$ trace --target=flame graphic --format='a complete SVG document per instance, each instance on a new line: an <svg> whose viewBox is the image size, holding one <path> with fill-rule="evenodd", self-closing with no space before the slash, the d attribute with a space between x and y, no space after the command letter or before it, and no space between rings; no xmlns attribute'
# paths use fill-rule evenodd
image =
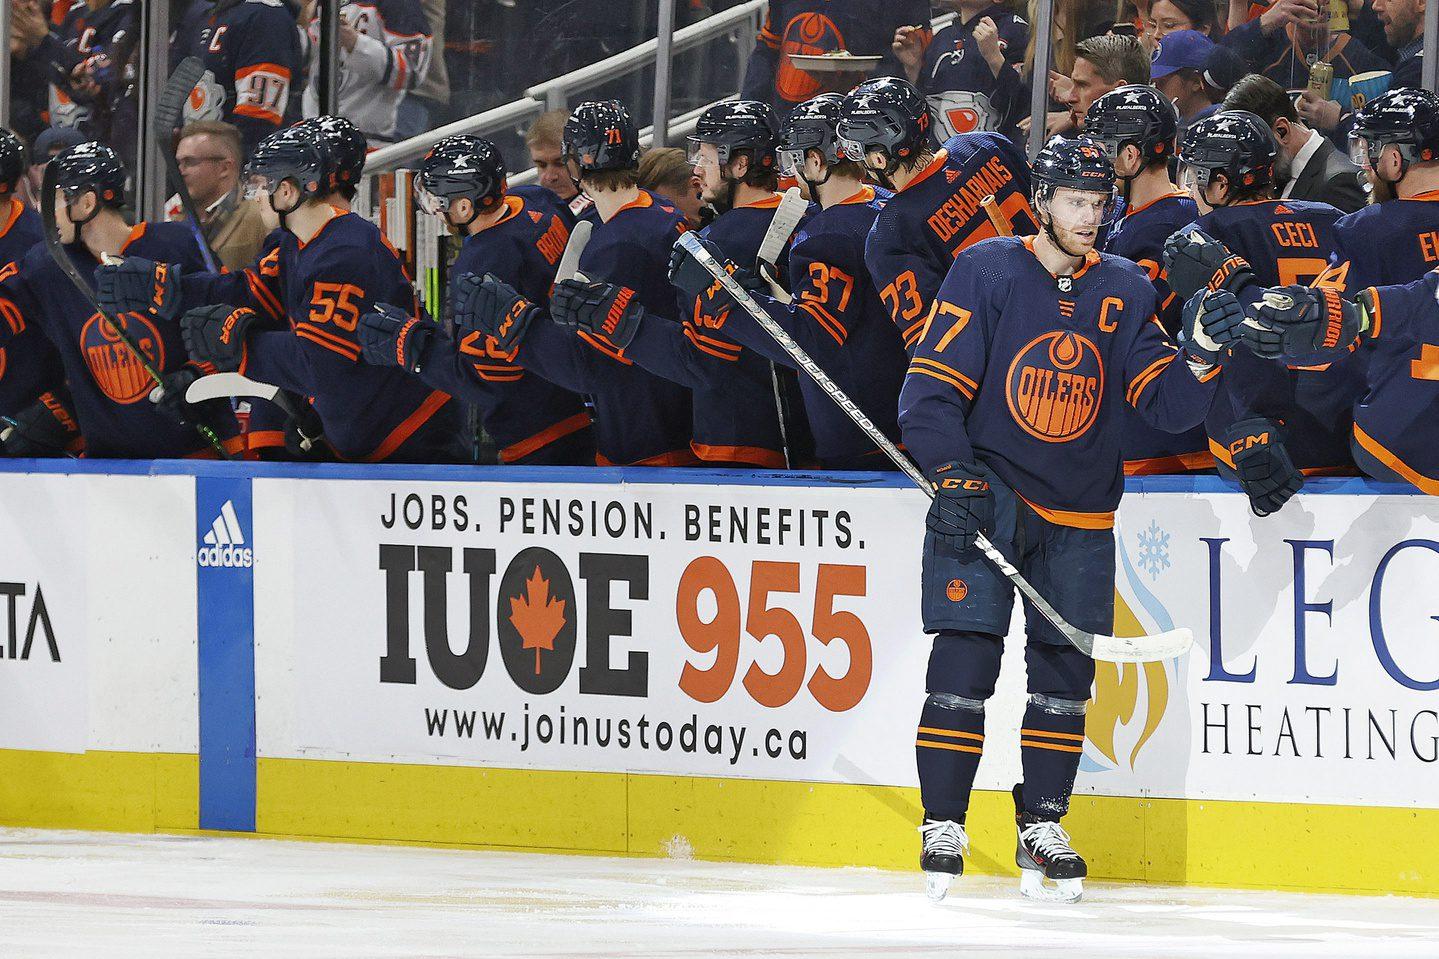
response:
<svg viewBox="0 0 1439 959"><path fill-rule="evenodd" d="M1127 757L1127 764L1131 770L1140 752L1160 725L1168 705L1170 696L1169 679L1163 663L1119 664L1101 662L1096 664L1095 692L1086 721L1086 735L1095 748L1116 767L1120 765L1117 755L1120 729L1128 730L1135 724L1143 693L1143 714L1138 720L1138 736ZM1116 589L1115 600L1115 636L1141 636L1145 631L1125 598Z"/></svg>

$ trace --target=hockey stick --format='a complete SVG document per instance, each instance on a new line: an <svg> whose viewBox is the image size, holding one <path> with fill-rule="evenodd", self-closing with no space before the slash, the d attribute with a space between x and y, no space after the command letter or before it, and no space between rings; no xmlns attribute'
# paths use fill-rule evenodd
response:
<svg viewBox="0 0 1439 959"><path fill-rule="evenodd" d="M7 442L11 436L17 433L28 438L39 446L61 453L72 459L79 459L78 455L65 448L38 438L30 437L25 432L18 421L8 416L0 416L0 424L4 424L4 428L0 430L0 443Z"/></svg>
<svg viewBox="0 0 1439 959"><path fill-rule="evenodd" d="M792 303L793 298L778 280L776 274L776 264L808 207L798 187L792 187L783 194L758 249L756 267L777 300L785 305ZM792 468L788 430L789 409L782 389L777 365L770 360L771 381L777 414L786 469Z"/></svg>
<svg viewBox="0 0 1439 959"><path fill-rule="evenodd" d="M164 157L167 175L180 200L208 272L220 273L218 260L204 235L199 216L192 197L180 173L172 140L175 127L179 124L184 105L205 72L204 63L197 57L191 56L182 61L176 68L162 90L156 103L154 133L160 154Z"/></svg>
<svg viewBox="0 0 1439 959"><path fill-rule="evenodd" d="M163 376L120 323L102 308L94 291L72 262L60 238L55 209L55 195L57 190L58 166L47 164L44 171L40 196L42 225L46 247L52 258L67 278L86 298L108 329L128 350L158 387L164 389ZM195 423L195 429L216 451L222 459L230 459L215 431L205 424Z"/></svg>
<svg viewBox="0 0 1439 959"><path fill-rule="evenodd" d="M568 279L588 280L578 270L579 261L591 237L593 225L589 220L580 220L574 227L561 258L555 278L556 283Z"/></svg>
<svg viewBox="0 0 1439 959"><path fill-rule="evenodd" d="M1010 237L1014 235L1012 225L999 206L994 195L990 194L981 201L981 205L991 224L995 229L998 236L1005 237Z"/></svg>
<svg viewBox="0 0 1439 959"><path fill-rule="evenodd" d="M768 315L713 257L694 234L685 234L677 242L708 271L730 295L779 345L795 362L908 477L930 497L934 496L932 486L910 459L893 444L772 317ZM1109 662L1148 662L1174 658L1186 652L1193 645L1193 634L1188 628L1181 628L1139 637L1120 637L1090 633L1068 624L983 534L976 536L976 545L986 557L1072 645L1093 659Z"/></svg>
<svg viewBox="0 0 1439 959"><path fill-rule="evenodd" d="M301 417L296 404L296 398L278 386L254 380L234 372L223 372L204 376L192 381L186 392L186 401L195 404L216 399L257 398L273 403L292 420L300 421ZM316 437L307 436L299 431L301 452L310 452Z"/></svg>

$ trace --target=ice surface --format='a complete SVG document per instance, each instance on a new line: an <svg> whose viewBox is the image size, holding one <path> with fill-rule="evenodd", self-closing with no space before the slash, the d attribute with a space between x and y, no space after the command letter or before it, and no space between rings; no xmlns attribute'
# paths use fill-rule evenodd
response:
<svg viewBox="0 0 1439 959"><path fill-rule="evenodd" d="M1071 907L1022 901L1015 880L964 876L940 905L927 901L919 874L853 869L841 870L242 839L0 830L0 958L61 957L168 957L307 957L661 957L942 956L1071 959L1086 957L1439 957L1439 904L1435 900L1311 895L1090 883L1083 903Z"/></svg>

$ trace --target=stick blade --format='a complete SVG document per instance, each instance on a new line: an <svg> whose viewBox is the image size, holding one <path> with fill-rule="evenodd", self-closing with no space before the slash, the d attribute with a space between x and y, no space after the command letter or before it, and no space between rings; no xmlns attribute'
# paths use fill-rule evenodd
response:
<svg viewBox="0 0 1439 959"><path fill-rule="evenodd" d="M588 220L580 220L573 229L560 261L555 278L556 283L568 279L575 279L578 275L579 260L590 239L593 228L592 222Z"/></svg>
<svg viewBox="0 0 1439 959"><path fill-rule="evenodd" d="M798 187L792 187L783 194L760 245L757 259L764 263L775 264L783 252L786 244L803 218L808 208L808 202L804 200Z"/></svg>
<svg viewBox="0 0 1439 959"><path fill-rule="evenodd" d="M1194 637L1192 630L1182 627L1155 634L1132 637L1120 637L1105 635L1094 635L1092 657L1098 661L1117 663L1142 663L1174 659L1187 653L1193 647Z"/></svg>
<svg viewBox="0 0 1439 959"><path fill-rule="evenodd" d="M199 403L215 399L241 397L254 397L272 401L280 391L278 387L250 379L238 373L227 372L207 375L194 380L187 388L185 398L190 403Z"/></svg>

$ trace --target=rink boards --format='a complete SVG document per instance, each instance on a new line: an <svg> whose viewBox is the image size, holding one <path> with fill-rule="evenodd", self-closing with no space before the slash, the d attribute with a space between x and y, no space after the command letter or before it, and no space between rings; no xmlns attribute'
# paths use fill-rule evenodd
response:
<svg viewBox="0 0 1439 959"><path fill-rule="evenodd" d="M928 648L918 620L919 540L926 500L895 478L608 469L10 463L0 483L0 824L181 832L203 829L278 835L910 869L919 810L912 749ZM1359 480L1318 480L1279 514L1261 521L1211 478L1133 479L1118 518L1117 632L1188 626L1199 642L1180 662L1100 669L1070 829L1096 876L1169 882L1439 894L1439 610L1439 501ZM976 871L1010 871L1010 787L1019 774L1016 728L1025 697L1016 628L999 691L989 708L987 751L970 820Z"/></svg>

